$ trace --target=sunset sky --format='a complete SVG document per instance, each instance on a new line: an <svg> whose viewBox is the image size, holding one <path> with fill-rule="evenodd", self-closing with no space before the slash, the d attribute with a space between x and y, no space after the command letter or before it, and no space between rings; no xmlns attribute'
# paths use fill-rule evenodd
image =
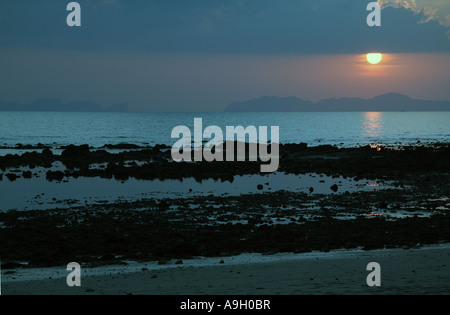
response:
<svg viewBox="0 0 450 315"><path fill-rule="evenodd" d="M263 96L294 96L315 101L330 97L359 97L368 98L387 92L399 92L415 98L450 101L450 0L382 0L382 26L370 28L366 23L368 1L342 0L133 0L79 0L82 10L82 26L71 28L66 25L66 6L69 1L45 0L1 0L0 7L0 100L27 103L37 98L60 98L64 101L91 100L105 105L128 102L132 110L147 111L220 111L232 101L242 101ZM383 61L376 65L369 64L364 56L369 52L383 52Z"/></svg>

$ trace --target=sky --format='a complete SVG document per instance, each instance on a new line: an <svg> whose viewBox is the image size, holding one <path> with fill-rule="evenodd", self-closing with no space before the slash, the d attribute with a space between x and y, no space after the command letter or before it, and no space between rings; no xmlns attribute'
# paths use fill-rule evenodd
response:
<svg viewBox="0 0 450 315"><path fill-rule="evenodd" d="M242 101L263 96L294 96L313 101L331 97L357 97L368 98L388 92L396 92L423 99L450 100L450 0L380 0L382 27L370 27L366 24L368 0L80 0L82 27L68 27L66 23L68 1L56 0L0 0L0 101L15 101L26 104L38 98L60 98L64 101L89 100L105 105L128 102L131 109L137 111L221 111L232 101ZM370 52L382 52L385 56L381 63L374 66L367 63L364 56Z"/></svg>

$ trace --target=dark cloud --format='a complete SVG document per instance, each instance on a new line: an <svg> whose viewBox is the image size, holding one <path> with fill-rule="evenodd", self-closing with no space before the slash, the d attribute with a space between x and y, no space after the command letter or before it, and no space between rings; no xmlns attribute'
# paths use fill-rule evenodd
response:
<svg viewBox="0 0 450 315"><path fill-rule="evenodd" d="M0 47L26 47L50 49L135 51L173 53L249 53L268 54L291 53L296 54L315 53L324 54L347 53L358 53L370 50L379 50L391 52L450 52L450 41L447 34L448 28L434 20L427 19L423 12L415 12L402 7L386 7L382 14L382 27L372 29L366 25L366 5L371 1L335 0L196 0L78 0L82 8L82 28L69 28L65 23L67 1L3 0L0 4Z"/></svg>

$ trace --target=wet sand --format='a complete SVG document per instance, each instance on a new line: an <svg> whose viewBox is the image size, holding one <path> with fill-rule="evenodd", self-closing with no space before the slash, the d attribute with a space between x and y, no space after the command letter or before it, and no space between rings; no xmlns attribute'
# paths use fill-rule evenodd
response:
<svg viewBox="0 0 450 315"><path fill-rule="evenodd" d="M24 269L25 274L18 270L16 274L3 274L2 294L90 294L99 295L104 294L115 295L134 294L157 295L261 295L360 294L368 295L377 294L450 294L450 243L414 249L391 249L366 251L359 250L305 253L268 256L252 255L235 257L213 258L197 261L186 261L181 265L175 265L173 261L164 266L147 263L125 266L115 266L86 269L82 271L82 286L75 288L67 287L65 278L68 273L63 266L59 268L33 269ZM381 266L381 287L369 287L365 281L370 271L365 271L370 262L378 262ZM23 280L28 277L35 280Z"/></svg>

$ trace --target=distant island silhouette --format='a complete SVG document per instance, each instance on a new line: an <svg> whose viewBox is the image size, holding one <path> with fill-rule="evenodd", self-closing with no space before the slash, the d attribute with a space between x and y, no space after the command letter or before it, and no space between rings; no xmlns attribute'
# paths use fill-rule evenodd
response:
<svg viewBox="0 0 450 315"><path fill-rule="evenodd" d="M408 96L398 93L391 92L368 99L346 97L342 98L329 98L314 102L296 97L285 97L267 96L242 102L232 102L225 108L224 112L344 112L391 111L450 111L450 101L442 101L414 99ZM16 102L4 102L0 101L0 111L26 111L49 112L129 112L127 103L114 104L109 106L104 107L96 102L86 100L64 103L58 98L40 98L29 104L20 104Z"/></svg>
<svg viewBox="0 0 450 315"><path fill-rule="evenodd" d="M49 99L41 98L36 100L29 104L20 104L16 102L4 102L0 101L0 111L22 111L57 112L128 112L128 103L116 104L103 108L100 104L92 101L76 101L64 103L58 98Z"/></svg>
<svg viewBox="0 0 450 315"><path fill-rule="evenodd" d="M314 103L314 102L295 97L271 97L267 96L243 102L233 102L226 107L225 112L326 112L349 111L443 111L450 111L450 101L437 101L413 99L405 95L398 93L388 93L368 99L356 98L334 98L324 99Z"/></svg>

